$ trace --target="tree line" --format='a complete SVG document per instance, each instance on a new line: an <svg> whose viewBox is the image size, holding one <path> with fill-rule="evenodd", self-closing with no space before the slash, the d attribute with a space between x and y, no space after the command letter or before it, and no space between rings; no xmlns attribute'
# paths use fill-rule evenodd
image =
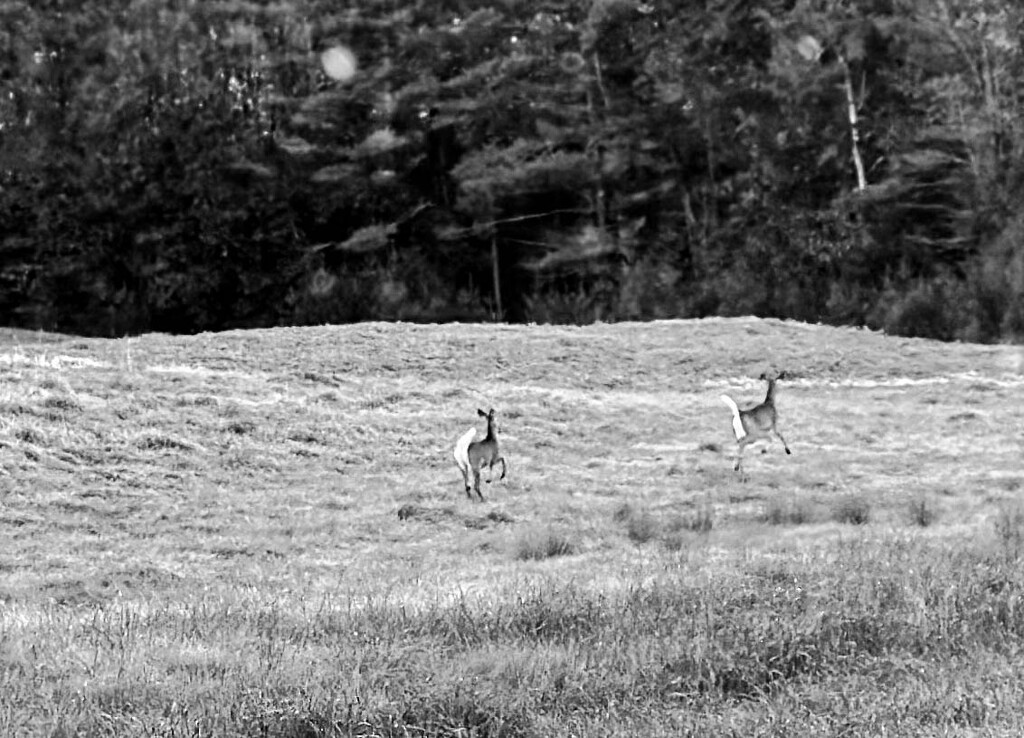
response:
<svg viewBox="0 0 1024 738"><path fill-rule="evenodd" d="M980 341L1024 340L1024 53L1024 8L995 0L508 0L331 1L325 0L74 0L42 3L10 0L0 4L0 319L9 324L100 335L384 319L585 322L746 314L867 326L905 335ZM358 66L351 77L325 74L321 55L336 47L350 50Z"/></svg>

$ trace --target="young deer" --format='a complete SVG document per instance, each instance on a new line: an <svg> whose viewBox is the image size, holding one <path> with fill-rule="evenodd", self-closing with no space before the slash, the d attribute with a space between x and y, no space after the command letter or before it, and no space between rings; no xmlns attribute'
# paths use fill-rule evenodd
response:
<svg viewBox="0 0 1024 738"><path fill-rule="evenodd" d="M738 444L738 450L734 470L740 471L743 452L748 444L761 440L769 440L773 433L782 442L787 454L791 452L785 440L776 428L777 412L774 403L775 384L777 380L785 378L785 372L780 372L775 378L769 378L765 373L759 378L768 381L766 398L761 404L741 411L733 399L724 393L721 398L733 412L733 428Z"/></svg>
<svg viewBox="0 0 1024 738"><path fill-rule="evenodd" d="M504 479L507 471L507 463L501 454L494 423L495 413L493 409L486 413L478 408L478 415L487 419L487 431L485 437L480 440L472 440L468 432L460 439L460 443L464 440L471 440L466 449L466 458L468 469L464 474L467 496L471 498L470 478L472 478L472 488L482 502L483 497L480 491L480 479L482 470L485 465L490 471L493 479L493 466L500 461L502 465L502 471L500 479Z"/></svg>

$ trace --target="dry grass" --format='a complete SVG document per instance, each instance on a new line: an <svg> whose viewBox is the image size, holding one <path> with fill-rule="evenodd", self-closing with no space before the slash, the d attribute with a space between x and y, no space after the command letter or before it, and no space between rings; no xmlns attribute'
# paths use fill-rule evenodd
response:
<svg viewBox="0 0 1024 738"><path fill-rule="evenodd" d="M1024 607L1024 517L1021 513L1024 364L1021 348L938 344L849 330L747 319L571 327L363 325L105 341L0 331L0 682L5 684L0 735L440 736L643 735L1018 735L1024 732ZM732 473L733 442L720 391L755 402L764 394L756 376L771 367L794 375L779 390L780 426L794 453L749 454L746 482ZM449 450L480 407L497 407L510 478L482 486L486 503L467 501Z"/></svg>

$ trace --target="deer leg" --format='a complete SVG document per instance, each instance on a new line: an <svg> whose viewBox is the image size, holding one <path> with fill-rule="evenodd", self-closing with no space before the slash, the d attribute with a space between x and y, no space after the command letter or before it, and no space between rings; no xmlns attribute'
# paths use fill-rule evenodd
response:
<svg viewBox="0 0 1024 738"><path fill-rule="evenodd" d="M774 434L776 435L783 444L784 447L787 454L792 454L785 440L782 435L778 431L773 429Z"/></svg>
<svg viewBox="0 0 1024 738"><path fill-rule="evenodd" d="M747 446L760 440L762 440L762 436L755 436L748 434L738 441L738 447L736 461L734 468L735 471L742 472L742 459L744 450Z"/></svg>

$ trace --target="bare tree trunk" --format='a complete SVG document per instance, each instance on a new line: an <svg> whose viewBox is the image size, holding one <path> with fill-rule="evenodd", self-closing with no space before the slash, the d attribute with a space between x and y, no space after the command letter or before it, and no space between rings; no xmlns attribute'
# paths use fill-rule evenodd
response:
<svg viewBox="0 0 1024 738"><path fill-rule="evenodd" d="M596 182L593 191L593 205L596 224L602 235L606 234L606 195L604 183L603 166L604 154L599 144L596 148L597 153ZM595 81L603 102L604 110L608 111L609 103L607 92L604 86L600 60L595 51L591 58ZM592 93L588 84L585 94L589 121L593 131L597 130L599 117L596 110ZM592 141L587 143L590 148Z"/></svg>
<svg viewBox="0 0 1024 738"><path fill-rule="evenodd" d="M492 234L491 243L492 274L494 295L496 312L495 317L495 322L502 322L504 318L500 282L499 253L496 234Z"/></svg>
<svg viewBox="0 0 1024 738"><path fill-rule="evenodd" d="M866 175L859 147L859 139L858 116L855 97L852 82L849 64L841 54L839 58L843 70L844 78L844 89L846 94L852 146L852 156L856 172L858 191L863 191L866 187Z"/></svg>

